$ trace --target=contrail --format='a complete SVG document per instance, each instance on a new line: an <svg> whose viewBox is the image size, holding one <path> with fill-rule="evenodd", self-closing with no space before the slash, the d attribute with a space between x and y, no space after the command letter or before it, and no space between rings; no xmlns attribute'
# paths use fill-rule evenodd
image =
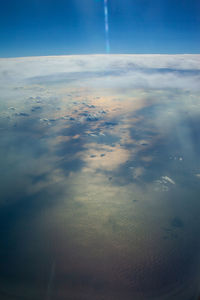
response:
<svg viewBox="0 0 200 300"><path fill-rule="evenodd" d="M110 52L110 47L109 34L109 30L108 15L108 0L104 0L104 9L105 25L105 29L106 45L106 53L109 54Z"/></svg>

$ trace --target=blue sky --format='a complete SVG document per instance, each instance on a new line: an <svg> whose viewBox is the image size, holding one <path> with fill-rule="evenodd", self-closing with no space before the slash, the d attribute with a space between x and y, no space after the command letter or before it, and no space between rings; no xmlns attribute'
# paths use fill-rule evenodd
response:
<svg viewBox="0 0 200 300"><path fill-rule="evenodd" d="M106 53L105 42L104 17L103 0L1 0L0 5L0 57L47 55L74 54L101 53ZM111 53L200 53L200 0L108 0L109 20L109 35L110 39Z"/></svg>

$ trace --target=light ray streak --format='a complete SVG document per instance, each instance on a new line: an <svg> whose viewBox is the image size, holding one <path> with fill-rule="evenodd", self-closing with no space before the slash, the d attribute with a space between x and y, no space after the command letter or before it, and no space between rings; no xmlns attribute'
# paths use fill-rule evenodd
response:
<svg viewBox="0 0 200 300"><path fill-rule="evenodd" d="M108 0L104 0L104 9L105 25L105 30L106 46L106 53L109 54L110 52L110 47L109 34L109 30L108 15Z"/></svg>
<svg viewBox="0 0 200 300"><path fill-rule="evenodd" d="M52 298L53 281L54 280L55 272L55 262L53 262L52 265L51 269L50 276L47 289L47 293L46 298L47 300L51 300Z"/></svg>

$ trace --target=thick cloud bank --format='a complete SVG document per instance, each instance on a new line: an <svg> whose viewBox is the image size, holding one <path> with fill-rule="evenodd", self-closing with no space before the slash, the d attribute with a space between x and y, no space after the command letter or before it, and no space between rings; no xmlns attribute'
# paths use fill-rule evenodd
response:
<svg viewBox="0 0 200 300"><path fill-rule="evenodd" d="M150 88L154 89L169 88L179 88L199 90L200 74L200 55L86 55L84 56L58 56L17 58L5 59L0 59L0 80L3 85L12 84L44 84L48 82L52 83L80 81L85 84L87 80L95 86L102 85L103 80L105 87L113 87L139 88Z"/></svg>

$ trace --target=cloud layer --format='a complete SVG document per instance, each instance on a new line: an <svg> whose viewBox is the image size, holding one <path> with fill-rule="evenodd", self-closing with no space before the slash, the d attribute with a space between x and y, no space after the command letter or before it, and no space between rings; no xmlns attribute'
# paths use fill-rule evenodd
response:
<svg viewBox="0 0 200 300"><path fill-rule="evenodd" d="M194 89L199 90L200 74L200 55L190 55L185 55L91 55L79 56L35 57L4 59L0 59L1 72L0 73L0 79L3 84L31 83L38 84L65 82L67 83L77 81L85 84L88 80L95 85L101 85L103 81L106 87L116 86L130 88L175 88Z"/></svg>

